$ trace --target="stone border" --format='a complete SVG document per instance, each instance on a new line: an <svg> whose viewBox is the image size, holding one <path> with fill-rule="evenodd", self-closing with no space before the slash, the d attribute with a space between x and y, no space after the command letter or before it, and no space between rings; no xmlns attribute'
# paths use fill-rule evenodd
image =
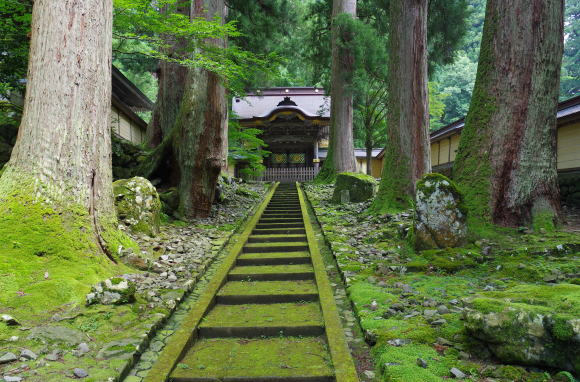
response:
<svg viewBox="0 0 580 382"><path fill-rule="evenodd" d="M325 324L326 335L331 354L337 382L358 382L359 378L348 346L344 336L344 330L339 316L337 307L334 301L334 297L323 259L318 247L316 239L310 220L306 204L305 195L299 183L296 183L305 228L317 285Z"/></svg>
<svg viewBox="0 0 580 382"><path fill-rule="evenodd" d="M199 300L181 324L180 328L174 333L160 355L156 362L143 381L146 382L159 382L167 380L176 365L196 339L197 335L195 329L205 314L215 303L215 296L225 281L228 273L233 266L246 241L270 200L279 183L276 183L268 192L251 219L245 224L245 228L238 238L238 242L231 248L217 271L203 293Z"/></svg>

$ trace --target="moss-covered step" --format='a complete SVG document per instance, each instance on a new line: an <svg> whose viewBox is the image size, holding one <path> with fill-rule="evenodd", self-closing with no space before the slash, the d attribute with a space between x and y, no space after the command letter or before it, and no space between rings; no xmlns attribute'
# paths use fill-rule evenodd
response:
<svg viewBox="0 0 580 382"><path fill-rule="evenodd" d="M244 337L253 338L261 336L316 336L324 334L324 327L321 309L318 302L296 302L292 303L254 304L232 305L216 305L199 326L199 335L204 338L229 337Z"/></svg>
<svg viewBox="0 0 580 382"><path fill-rule="evenodd" d="M299 222L301 223L258 223L256 226L257 229L263 229L282 228L303 228L304 226L303 222Z"/></svg>
<svg viewBox="0 0 580 382"><path fill-rule="evenodd" d="M217 295L217 304L269 303L293 302L308 301L314 301L318 300L318 291L315 282L311 280L299 280L295 281L231 281L226 283Z"/></svg>
<svg viewBox="0 0 580 382"><path fill-rule="evenodd" d="M314 271L311 265L307 264L294 264L290 265L273 265L251 266L237 266L232 269L228 275L228 280L232 281L251 280L277 281L292 280L309 280L314 279Z"/></svg>
<svg viewBox="0 0 580 382"><path fill-rule="evenodd" d="M285 210L287 211L268 211L263 213L261 217L264 218L302 218L302 214L299 212Z"/></svg>
<svg viewBox="0 0 580 382"><path fill-rule="evenodd" d="M305 234L281 234L259 235L253 234L248 238L248 243L262 243L285 242L306 242L306 238Z"/></svg>
<svg viewBox="0 0 580 382"><path fill-rule="evenodd" d="M237 265L266 265L289 264L307 264L311 263L309 251L296 251L294 252L260 252L243 254L238 257L237 261Z"/></svg>
<svg viewBox="0 0 580 382"><path fill-rule="evenodd" d="M237 338L201 339L190 349L183 359L177 366L171 375L172 381L179 382L226 381L231 382L285 382L329 382L335 380L329 354L323 338L299 338L289 337L285 338L251 339Z"/></svg>
<svg viewBox="0 0 580 382"><path fill-rule="evenodd" d="M282 227L284 228L261 229L255 229L252 231L252 235L268 235L289 234L305 234L305 230L302 226L302 228L286 228Z"/></svg>
<svg viewBox="0 0 580 382"><path fill-rule="evenodd" d="M275 242L273 243L247 243L243 248L243 252L246 253L285 252L308 251L308 242Z"/></svg>
<svg viewBox="0 0 580 382"><path fill-rule="evenodd" d="M266 217L262 217L259 221L259 223L287 223L291 222L296 223L300 223L303 221L301 216L300 218L292 217L274 218Z"/></svg>

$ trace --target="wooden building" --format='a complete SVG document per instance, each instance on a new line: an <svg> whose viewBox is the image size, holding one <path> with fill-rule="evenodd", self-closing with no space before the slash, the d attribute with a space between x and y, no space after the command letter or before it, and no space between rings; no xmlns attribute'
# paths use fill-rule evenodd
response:
<svg viewBox="0 0 580 382"><path fill-rule="evenodd" d="M127 78L114 66L112 68L112 94L111 117L111 128L113 133L122 138L137 144L143 143L146 138L146 133L147 123L135 113L139 111L147 111L153 109L153 103Z"/></svg>
<svg viewBox="0 0 580 382"><path fill-rule="evenodd" d="M311 87L296 87L292 88L274 88L262 89L243 98L234 98L232 108L242 127L254 127L263 131L261 137L267 145L267 150L271 152L270 156L265 159L266 170L263 175L262 180L309 180L317 174L321 162L320 149L327 149L330 119L330 98L326 96L323 89ZM244 162L236 164L236 175Z"/></svg>

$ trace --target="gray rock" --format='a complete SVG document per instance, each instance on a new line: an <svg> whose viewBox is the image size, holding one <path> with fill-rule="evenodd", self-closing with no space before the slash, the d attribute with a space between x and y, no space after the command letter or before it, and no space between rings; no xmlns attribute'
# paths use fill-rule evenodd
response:
<svg viewBox="0 0 580 382"><path fill-rule="evenodd" d="M4 314L0 316L0 317L5 324L9 326L16 326L21 324L16 320L16 319L11 316L7 314Z"/></svg>
<svg viewBox="0 0 580 382"><path fill-rule="evenodd" d="M48 341L55 342L60 342L65 343L69 345L78 345L86 339L85 335L81 332L77 330L66 327L60 326L40 326L32 329L30 334L29 339L33 339L40 340L44 342Z"/></svg>
<svg viewBox="0 0 580 382"><path fill-rule="evenodd" d="M415 203L416 219L414 223L415 239L415 245L417 249L424 249L457 247L463 245L467 238L467 228L465 210L463 206L463 198L453 181L440 174L427 174L417 182Z"/></svg>
<svg viewBox="0 0 580 382"><path fill-rule="evenodd" d="M440 326L445 324L448 322L444 319L437 319L439 320L432 321L431 324L432 325L436 326Z"/></svg>
<svg viewBox="0 0 580 382"><path fill-rule="evenodd" d="M117 180L113 184L113 190L115 198L115 204L120 222L131 229L134 233L143 233L150 236L159 234L160 220L160 216L162 205L158 194L155 188L147 179L140 177L134 177L135 178Z"/></svg>
<svg viewBox="0 0 580 382"><path fill-rule="evenodd" d="M417 365L423 368L427 368L428 367L428 363L423 359L421 358L417 358Z"/></svg>
<svg viewBox="0 0 580 382"><path fill-rule="evenodd" d="M21 351L20 358L22 358L26 360L36 360L38 357L35 353L28 349L25 349Z"/></svg>
<svg viewBox="0 0 580 382"><path fill-rule="evenodd" d="M5 382L21 382L23 380L22 377L14 376L10 376L4 375L3 378Z"/></svg>
<svg viewBox="0 0 580 382"><path fill-rule="evenodd" d="M47 360L53 362L59 360L62 354L62 351L58 350L53 350L52 352L45 356L45 360Z"/></svg>
<svg viewBox="0 0 580 382"><path fill-rule="evenodd" d="M424 311L423 315L426 317L431 317L437 314L439 312L436 310L430 310L428 309Z"/></svg>
<svg viewBox="0 0 580 382"><path fill-rule="evenodd" d="M136 284L132 281L117 277L108 279L92 287L91 293L87 294L86 299L87 305L95 304L112 305L119 305L135 301Z"/></svg>
<svg viewBox="0 0 580 382"><path fill-rule="evenodd" d="M87 353L91 350L90 349L87 343L82 342L84 343L80 343L77 348L77 351L84 353Z"/></svg>
<svg viewBox="0 0 580 382"><path fill-rule="evenodd" d="M365 377L371 380L374 380L375 376L375 373L373 371L367 370L362 373L366 376Z"/></svg>
<svg viewBox="0 0 580 382"><path fill-rule="evenodd" d="M391 346L400 347L410 343L411 341L407 339L397 339L399 338L387 341L387 343L391 345Z"/></svg>
<svg viewBox="0 0 580 382"><path fill-rule="evenodd" d="M8 352L6 353L0 357L0 364L3 364L13 362L18 360L18 358L14 353Z"/></svg>
<svg viewBox="0 0 580 382"><path fill-rule="evenodd" d="M450 313L450 311L445 305L441 305L437 307L437 312L440 314L446 314Z"/></svg>
<svg viewBox="0 0 580 382"><path fill-rule="evenodd" d="M454 367L450 369L450 373L454 379L463 379L467 377L465 373L464 373L460 370L459 369Z"/></svg>
<svg viewBox="0 0 580 382"><path fill-rule="evenodd" d="M129 338L124 340L113 341L106 344L98 353L97 358L102 359L127 359L131 358L137 349L141 342L139 339Z"/></svg>
<svg viewBox="0 0 580 382"><path fill-rule="evenodd" d="M81 379L84 378L85 378L89 375L87 371L81 368L75 368L73 371L74 376Z"/></svg>

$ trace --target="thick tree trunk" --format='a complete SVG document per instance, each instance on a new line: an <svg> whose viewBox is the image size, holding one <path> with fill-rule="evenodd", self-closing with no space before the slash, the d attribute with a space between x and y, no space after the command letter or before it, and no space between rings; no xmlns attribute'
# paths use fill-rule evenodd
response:
<svg viewBox="0 0 580 382"><path fill-rule="evenodd" d="M472 99L454 168L455 176L465 193L466 201L472 217L506 226L518 226L534 222L551 226L559 214L559 193L557 185L556 138L556 118L561 61L563 49L563 0L516 0L508 2L497 0L488 0L477 76Z"/></svg>
<svg viewBox="0 0 580 382"><path fill-rule="evenodd" d="M116 216L113 203L110 128L111 82L112 1L70 0L65 1L35 0L33 10L32 31L26 95L22 120L11 158L0 181L0 210L11 203L26 203L32 215L35 205L43 205L48 220L49 210L61 216L70 224L69 230L77 224L82 224L84 233L93 231L92 241L113 259L111 242L107 242L109 229L116 228Z"/></svg>
<svg viewBox="0 0 580 382"><path fill-rule="evenodd" d="M414 196L415 183L421 176L430 171L430 153L428 136L429 124L427 74L427 16L428 0L392 0L390 7L390 27L389 74L390 78L389 89L387 141L385 152L383 174L378 193L373 206L377 211L383 211L407 207Z"/></svg>
<svg viewBox="0 0 580 382"><path fill-rule="evenodd" d="M317 178L321 180L333 180L336 174L340 172L356 172L356 161L354 153L353 134L353 98L351 88L352 77L354 69L354 53L347 48L340 46L338 39L351 39L355 36L341 36L335 20L338 15L345 14L356 17L357 0L334 0L332 15L333 20L332 29L332 53L331 76L331 122L329 138L329 146L327 157Z"/></svg>
<svg viewBox="0 0 580 382"><path fill-rule="evenodd" d="M169 133L174 126L180 107L181 102L185 88L187 73L187 68L181 65L164 61L160 61L158 71L158 90L157 99L151 120L147 128L147 138L148 142L151 147L157 147ZM182 57L185 53L184 51L187 44L185 40L181 39L174 42L172 47L166 53L170 56ZM171 10L166 7L161 12L174 12L189 16L191 7L189 0L182 2L175 10Z"/></svg>
<svg viewBox="0 0 580 382"><path fill-rule="evenodd" d="M227 104L225 96L225 89L217 75L202 69L190 69L183 101L176 125L178 142L177 153L181 176L179 186L180 204L179 209L181 214L186 218L208 217L214 200L218 176L224 163L223 150L223 141L228 138L225 135L225 126L227 122ZM217 15L223 20L225 15L225 5L224 0L195 0L193 10L194 16L204 16L210 20ZM212 41L217 45L224 45L225 41Z"/></svg>
<svg viewBox="0 0 580 382"><path fill-rule="evenodd" d="M366 171L367 175L372 175L372 148L373 150L372 140L369 141L367 138L366 145ZM371 132L367 130L367 134L370 134Z"/></svg>

